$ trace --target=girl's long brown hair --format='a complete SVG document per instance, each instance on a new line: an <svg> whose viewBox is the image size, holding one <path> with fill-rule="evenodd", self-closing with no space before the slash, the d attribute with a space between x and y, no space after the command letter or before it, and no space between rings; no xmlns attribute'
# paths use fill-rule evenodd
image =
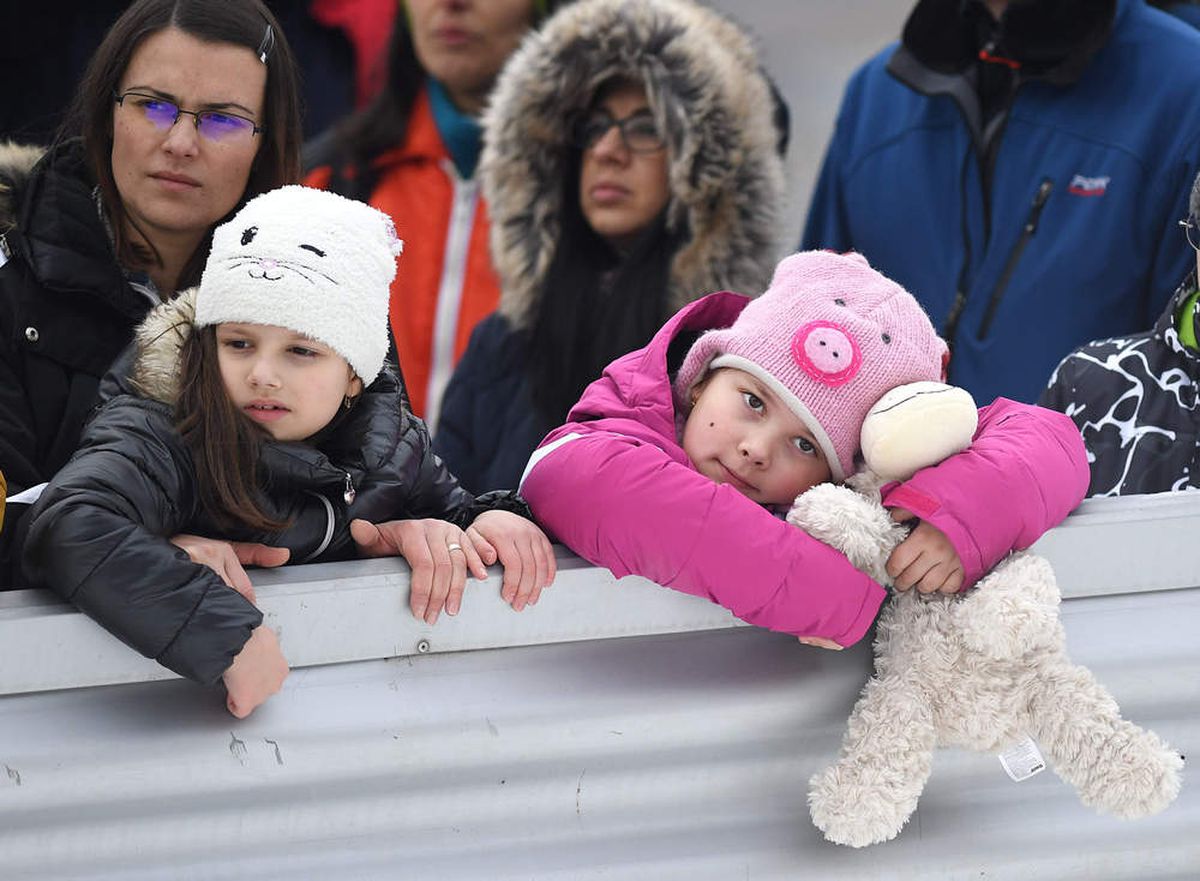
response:
<svg viewBox="0 0 1200 881"><path fill-rule="evenodd" d="M179 392L175 409L176 426L193 459L198 494L202 508L216 526L226 529L246 528L258 532L274 533L284 528L288 522L271 517L259 502L257 463L259 451L265 432L238 410L229 397L220 373L215 325L193 330L181 348Z"/></svg>

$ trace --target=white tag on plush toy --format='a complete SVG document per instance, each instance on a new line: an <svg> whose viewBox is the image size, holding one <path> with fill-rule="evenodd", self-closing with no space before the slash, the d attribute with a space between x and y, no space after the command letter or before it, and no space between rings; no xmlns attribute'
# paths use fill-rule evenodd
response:
<svg viewBox="0 0 1200 881"><path fill-rule="evenodd" d="M1046 764L1035 741L1027 736L1002 753L998 757L1004 769L1010 778L1016 782L1021 782L1045 770Z"/></svg>

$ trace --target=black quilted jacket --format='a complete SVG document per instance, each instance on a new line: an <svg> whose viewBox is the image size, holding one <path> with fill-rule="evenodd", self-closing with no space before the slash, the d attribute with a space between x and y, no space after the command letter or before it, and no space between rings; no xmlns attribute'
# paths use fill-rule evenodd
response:
<svg viewBox="0 0 1200 881"><path fill-rule="evenodd" d="M259 611L206 567L194 563L166 539L182 532L289 547L292 562L329 561L355 556L348 523L356 517L376 522L394 519L436 517L466 526L482 510L501 508L529 516L523 502L511 492L477 498L466 492L432 452L426 426L403 406L399 383L389 370L372 382L353 409L341 413L314 445L265 441L260 458L266 511L294 520L279 535L219 531L201 512L190 454L172 425L171 382L143 368L150 357L140 350L133 376L144 392L135 395L129 382L106 379L105 387L126 390L107 401L85 430L79 451L53 479L32 510L25 548L25 573L30 582L52 588L138 651L178 673L205 684L217 681L263 617ZM192 291L153 311L143 330L163 315L192 309ZM140 338L178 347L169 334L143 333Z"/></svg>
<svg viewBox="0 0 1200 881"><path fill-rule="evenodd" d="M84 420L95 404L97 384L116 356L128 345L135 327L153 306L150 298L131 288L116 261L93 194L94 185L85 168L80 144L71 140L59 146L30 171L28 161L35 155L0 146L0 233L4 233L0 249L0 468L6 475L10 495L48 480L76 450ZM25 505L10 505L0 540L0 589L15 586Z"/></svg>

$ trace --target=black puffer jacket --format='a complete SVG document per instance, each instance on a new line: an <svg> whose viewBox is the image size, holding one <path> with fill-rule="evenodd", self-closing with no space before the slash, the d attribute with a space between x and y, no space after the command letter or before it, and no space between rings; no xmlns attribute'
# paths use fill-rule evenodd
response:
<svg viewBox="0 0 1200 881"><path fill-rule="evenodd" d="M139 387L143 394L120 394L107 401L86 429L78 454L55 476L31 512L24 567L30 582L52 588L138 651L182 675L206 684L218 680L263 617L259 611L206 567L193 563L166 539L181 532L268 543L289 548L294 562L330 561L355 555L348 524L356 517L376 522L394 519L436 517L465 526L482 510L501 508L529 516L524 504L513 493L477 498L464 491L431 450L426 426L402 406L399 383L388 370L370 385L357 404L324 430L317 445L268 441L261 446L260 469L270 490L264 506L271 514L294 519L291 525L278 535L220 531L201 512L191 457L172 424L178 354L194 311L194 290L154 310L139 330L137 359L127 387Z"/></svg>
<svg viewBox="0 0 1200 881"><path fill-rule="evenodd" d="M37 153L0 145L0 236L0 444L0 468L8 479L8 493L15 494L49 479L76 450L84 421L95 402L98 381L132 337L133 329L153 305L150 299L129 286L116 260L93 193L94 183L85 169L80 142L67 142L46 155L30 170ZM0 535L0 590L14 582L21 516L28 508L14 504L7 513L5 529Z"/></svg>
<svg viewBox="0 0 1200 881"><path fill-rule="evenodd" d="M1200 489L1200 356L1181 342L1176 325L1177 316L1196 288L1196 277L1191 274L1178 289L1152 331L1088 343L1065 358L1056 369L1038 404L1068 414L1078 425L1088 454L1091 475L1088 496L1114 496ZM1195 314L1185 320L1196 321Z"/></svg>

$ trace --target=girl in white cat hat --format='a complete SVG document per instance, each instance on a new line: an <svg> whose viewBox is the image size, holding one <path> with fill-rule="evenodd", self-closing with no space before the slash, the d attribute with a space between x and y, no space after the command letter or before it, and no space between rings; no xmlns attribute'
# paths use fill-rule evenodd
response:
<svg viewBox="0 0 1200 881"><path fill-rule="evenodd" d="M275 635L263 625L248 579L210 561L213 542L194 535L252 544L263 563L323 561L387 553L403 555L414 568L410 603L414 614L433 624L441 611L457 613L467 575L486 577L485 564L505 564L504 597L518 610L535 600L555 574L551 547L515 493L470 496L432 453L426 426L407 409L400 381L386 362L389 289L401 248L389 219L371 207L327 192L292 185L257 196L216 232L200 286L155 309L139 329L129 376L110 378L120 391L105 403L86 430L80 451L47 487L31 513L25 558L26 574L34 583L50 587L141 653L199 683L225 682L229 712L242 717L280 688L288 668Z"/></svg>

